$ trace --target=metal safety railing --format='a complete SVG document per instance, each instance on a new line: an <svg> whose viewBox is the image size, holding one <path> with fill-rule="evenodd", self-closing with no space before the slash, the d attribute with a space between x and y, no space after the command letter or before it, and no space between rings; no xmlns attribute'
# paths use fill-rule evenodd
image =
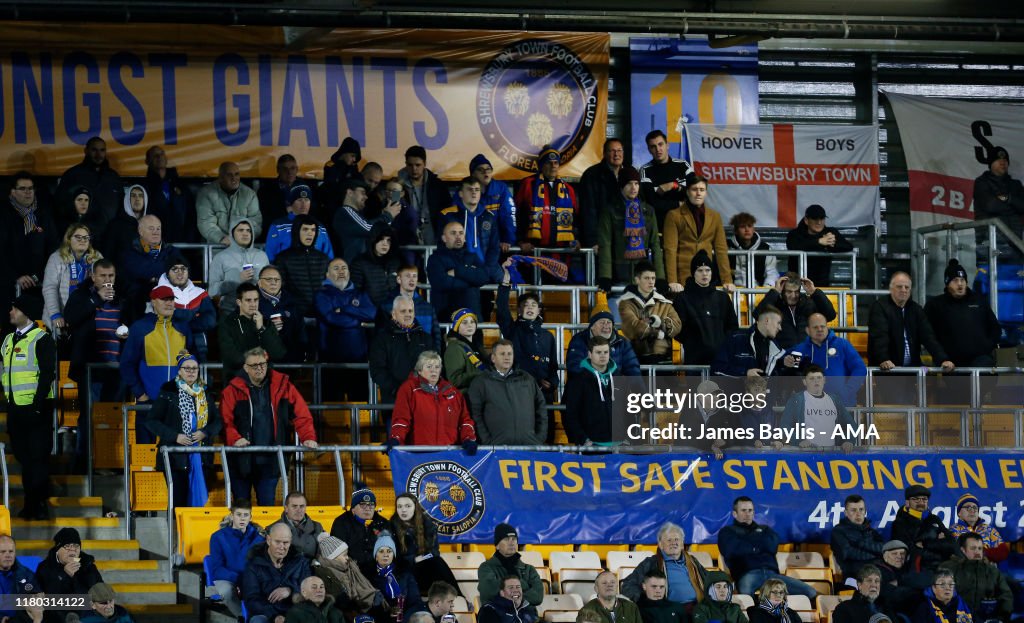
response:
<svg viewBox="0 0 1024 623"><path fill-rule="evenodd" d="M863 416L864 425L875 425L875 414L904 414L907 437L906 447L929 446L929 438L928 415L960 415L960 447L977 449L983 446L981 442L982 426L982 417L995 411L1012 414L1014 446L1018 448L1024 447L1024 408L972 408L950 407L892 406L877 406L873 407L853 407L848 410L856 416Z"/></svg>
<svg viewBox="0 0 1024 623"><path fill-rule="evenodd" d="M6 458L6 444L1 442L0 443L0 475L2 475L3 481L3 503L4 507L10 509L9 484L9 476Z"/></svg>
<svg viewBox="0 0 1024 623"><path fill-rule="evenodd" d="M857 289L829 288L815 288L827 295L835 295L837 303L836 310L839 326L832 328L838 333L860 333L867 332L867 327L859 325L858 296L885 296L889 294L888 290L876 289ZM741 325L751 325L755 319L753 315L757 305L757 297L767 294L772 288L736 288L733 300L733 306ZM848 314L852 311L853 325L845 325ZM743 314L741 297L746 297L746 310ZM851 296L852 300L848 305L846 296Z"/></svg>
<svg viewBox="0 0 1024 623"><path fill-rule="evenodd" d="M960 243L958 233L965 231L975 231L983 230L987 235L986 252L989 267L987 276L989 289L990 305L993 309L997 309L998 291L998 267L1001 253L999 249L997 233L1002 235L1006 242L1024 257L1024 242L998 218L938 224L914 229L912 233L912 257L915 264L914 297L921 301L925 300L928 276L928 258L937 250L929 245L929 239L936 234L945 234L944 255L941 259L947 260L958 256L960 250L975 250L973 239L966 247Z"/></svg>
<svg viewBox="0 0 1024 623"><path fill-rule="evenodd" d="M858 281L857 262L858 252L856 248L851 251L834 253L826 252L814 252L770 249L756 250L731 249L727 252L729 257L742 257L746 258L745 267L745 283L749 285L758 282L754 257L798 257L798 271L801 276L807 276L807 258L825 257L842 261L849 261L851 265L851 271L850 288L856 288ZM784 274L787 270L779 270L780 275Z"/></svg>

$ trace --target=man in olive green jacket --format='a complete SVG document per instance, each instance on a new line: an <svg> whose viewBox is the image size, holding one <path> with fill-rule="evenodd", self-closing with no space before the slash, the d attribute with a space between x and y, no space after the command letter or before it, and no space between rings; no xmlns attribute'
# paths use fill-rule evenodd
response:
<svg viewBox="0 0 1024 623"><path fill-rule="evenodd" d="M481 565L478 571L478 589L481 603L491 602L499 593L502 579L513 574L517 575L521 580L524 599L531 604L541 604L543 597L543 585L536 569L532 566L521 561L521 557L518 551L518 535L515 527L502 522L495 529L494 540L496 551L492 557Z"/></svg>

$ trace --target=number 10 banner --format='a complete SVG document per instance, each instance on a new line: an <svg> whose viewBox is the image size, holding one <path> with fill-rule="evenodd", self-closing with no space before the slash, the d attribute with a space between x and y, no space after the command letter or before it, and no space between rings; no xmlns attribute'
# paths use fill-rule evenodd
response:
<svg viewBox="0 0 1024 623"><path fill-rule="evenodd" d="M637 168L651 159L644 141L646 134L654 129L666 133L672 158L685 158L688 151L682 125L690 123L715 124L758 124L758 52L756 44L732 46L713 50L704 36L684 38L630 38L630 69L632 160Z"/></svg>

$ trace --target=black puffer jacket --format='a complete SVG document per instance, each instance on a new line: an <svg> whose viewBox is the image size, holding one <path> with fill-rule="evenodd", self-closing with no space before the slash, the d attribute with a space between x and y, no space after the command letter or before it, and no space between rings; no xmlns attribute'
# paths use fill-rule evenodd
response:
<svg viewBox="0 0 1024 623"><path fill-rule="evenodd" d="M834 555L839 564L844 576L848 578L854 577L861 566L880 557L885 540L876 530L872 528L867 520L858 526L844 516L831 532L831 547Z"/></svg>
<svg viewBox="0 0 1024 623"><path fill-rule="evenodd" d="M159 440L159 446L177 446L176 436L182 433L182 420L177 383L173 380L161 385L160 391L145 419L145 425ZM211 445L224 426L216 401L217 398L207 386L206 393L208 412L206 425L198 430L205 434L204 441L196 445L203 446ZM180 453L172 453L169 458L173 469L183 470L187 468L189 461L188 455ZM201 454L204 464L213 464L213 454ZM157 469L162 468L162 461L158 459Z"/></svg>
<svg viewBox="0 0 1024 623"><path fill-rule="evenodd" d="M942 562L946 561L957 552L956 538L945 526L938 516L929 512L923 515L904 506L900 508L892 525L891 539L902 541L910 547L908 554L908 564L918 558L916 571L932 571ZM919 541L923 547L917 547Z"/></svg>
<svg viewBox="0 0 1024 623"><path fill-rule="evenodd" d="M275 262L280 270L283 281L283 288L290 293L297 312L303 316L313 316L313 300L325 277L328 266L331 260L327 255L311 246L303 246L299 241L299 234L303 224L319 224L311 217L300 215L294 220L291 232L292 236L291 246L276 257Z"/></svg>
<svg viewBox="0 0 1024 623"><path fill-rule="evenodd" d="M369 371L372 379L379 386L382 403L393 403L399 388L408 377L421 353L433 348L432 339L416 321L411 328L405 329L392 321L379 331L372 341L369 356Z"/></svg>
<svg viewBox="0 0 1024 623"><path fill-rule="evenodd" d="M532 321L521 318L513 320L509 307L509 299L510 287L499 286L496 304L497 321L503 337L512 341L513 345L515 365L538 381L548 380L553 388L558 387L558 364L554 336L542 326L542 316Z"/></svg>
<svg viewBox="0 0 1024 623"><path fill-rule="evenodd" d="M691 275L686 281L683 292L675 297L673 305L682 323L683 328L675 338L683 344L683 356L685 365L709 365L713 362L721 344L729 334L738 329L738 320L729 295L711 286L699 287Z"/></svg>

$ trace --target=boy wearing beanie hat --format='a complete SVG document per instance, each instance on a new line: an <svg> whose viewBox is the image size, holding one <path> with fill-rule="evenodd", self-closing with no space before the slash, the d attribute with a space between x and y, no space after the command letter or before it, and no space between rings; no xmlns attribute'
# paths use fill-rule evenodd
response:
<svg viewBox="0 0 1024 623"><path fill-rule="evenodd" d="M518 575L522 584L523 596L530 604L540 604L543 598L543 585L535 568L523 562L518 551L518 533L514 527L506 523L501 523L496 526L494 534L495 554L481 565L478 571L478 586L481 603L489 602L498 596L503 578L510 575Z"/></svg>
<svg viewBox="0 0 1024 623"><path fill-rule="evenodd" d="M492 164L483 154L478 154L470 161L469 172L470 176L481 184L481 204L490 212L496 214L498 220L500 245L502 253L508 252L509 247L516 242L516 207L511 189L507 183L493 178L494 170Z"/></svg>
<svg viewBox="0 0 1024 623"><path fill-rule="evenodd" d="M25 494L25 505L18 515L21 519L45 519L47 515L47 503L49 487L48 466L52 433L52 413L57 364L55 343L51 336L36 324L43 312L43 300L33 294L23 294L17 298L9 311L9 320L16 330L6 335L0 347L3 374L1 381L7 404L7 424L10 441L9 447L22 468Z"/></svg>
<svg viewBox="0 0 1024 623"><path fill-rule="evenodd" d="M691 261L691 275L687 277L683 292L674 297L673 306L686 330L677 335L676 339L683 344L684 365L708 365L712 363L721 344L729 334L738 329L738 321L730 296L711 285L713 274L713 263L705 250L701 249L696 253Z"/></svg>
<svg viewBox="0 0 1024 623"><path fill-rule="evenodd" d="M654 264L657 279L665 281L665 270L655 210L640 197L640 174L631 166L625 166L619 171L618 180L619 191L601 209L598 217L597 240L598 286L610 295L613 285L625 285L630 283L637 263L645 260ZM615 303L609 298L609 306L614 307Z"/></svg>
<svg viewBox="0 0 1024 623"><path fill-rule="evenodd" d="M972 291L968 286L967 272L955 257L949 261L944 273L945 288L942 294L930 298L925 305L924 312L938 340L955 366L976 367L990 367L995 365L993 352L998 343L1002 331L1001 326L987 299Z"/></svg>

